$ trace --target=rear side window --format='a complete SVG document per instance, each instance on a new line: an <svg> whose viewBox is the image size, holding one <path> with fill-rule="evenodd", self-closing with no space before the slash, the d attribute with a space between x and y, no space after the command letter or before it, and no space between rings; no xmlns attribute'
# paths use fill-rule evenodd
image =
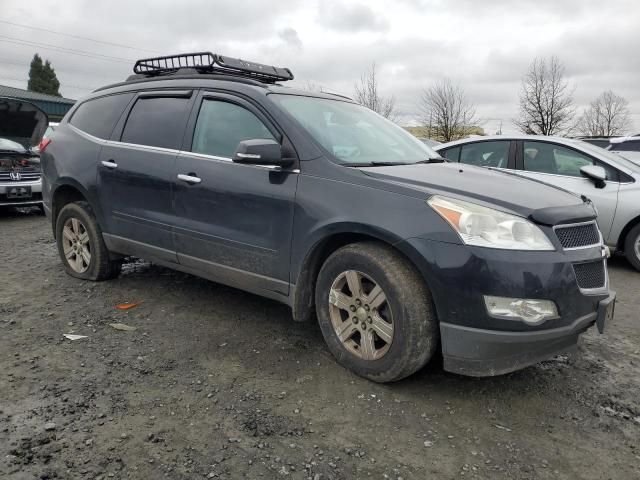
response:
<svg viewBox="0 0 640 480"><path fill-rule="evenodd" d="M180 149L186 124L190 99L186 97L141 97L136 101L129 114L121 138L121 142L143 145L174 149Z"/></svg>
<svg viewBox="0 0 640 480"><path fill-rule="evenodd" d="M102 139L108 139L122 113L133 96L134 95L130 93L107 96L86 101L80 105L74 113L70 120L70 124L89 134Z"/></svg>
<svg viewBox="0 0 640 480"><path fill-rule="evenodd" d="M192 147L193 152L228 158L232 157L240 141L252 139L275 139L265 125L251 111L232 103L216 100L204 99L198 117L193 138Z"/></svg>
<svg viewBox="0 0 640 480"><path fill-rule="evenodd" d="M490 141L467 144L462 146L460 156L460 163L484 167L507 168L509 155L510 141L500 140L502 141Z"/></svg>

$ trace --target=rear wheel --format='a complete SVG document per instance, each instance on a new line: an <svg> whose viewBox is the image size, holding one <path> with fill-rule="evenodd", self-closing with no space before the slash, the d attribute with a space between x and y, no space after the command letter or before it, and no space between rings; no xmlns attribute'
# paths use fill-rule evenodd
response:
<svg viewBox="0 0 640 480"><path fill-rule="evenodd" d="M58 250L66 272L73 277L89 280L98 281L117 277L121 268L121 262L112 260L104 243L100 227L91 208L87 202L79 201L65 205L61 210L56 221L56 235Z"/></svg>
<svg viewBox="0 0 640 480"><path fill-rule="evenodd" d="M321 329L327 345L340 364L361 376L377 382L389 382L399 380L422 368L432 356L438 344L438 327L430 293L419 274L412 265L391 248L374 242L364 242L346 246L336 251L327 259L319 274L316 289L316 308Z"/></svg>
<svg viewBox="0 0 640 480"><path fill-rule="evenodd" d="M626 237L625 244L625 255L628 260L635 269L640 270L640 223L630 230Z"/></svg>

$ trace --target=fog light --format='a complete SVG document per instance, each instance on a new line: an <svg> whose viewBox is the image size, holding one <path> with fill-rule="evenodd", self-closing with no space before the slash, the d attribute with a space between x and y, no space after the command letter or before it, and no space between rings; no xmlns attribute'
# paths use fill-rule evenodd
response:
<svg viewBox="0 0 640 480"><path fill-rule="evenodd" d="M484 296L484 298L487 310L491 316L501 318L521 320L529 324L538 324L550 318L558 317L557 307L553 301L546 300L513 298L489 296Z"/></svg>

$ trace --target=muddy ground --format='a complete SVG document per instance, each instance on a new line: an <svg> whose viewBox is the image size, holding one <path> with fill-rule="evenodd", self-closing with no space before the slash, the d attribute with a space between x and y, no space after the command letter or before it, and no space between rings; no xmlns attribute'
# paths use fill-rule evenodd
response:
<svg viewBox="0 0 640 480"><path fill-rule="evenodd" d="M124 274L114 282L88 283L64 275L47 220L34 212L1 211L0 224L0 477L11 479L191 479L196 478L385 479L640 479L640 276L621 259L611 261L611 281L618 294L616 317L604 336L590 330L576 356L562 356L520 372L495 378L473 379L446 373L436 364L399 383L380 386L357 377L336 364L325 347L317 325L293 323L288 309L280 304L184 274L139 262L127 265ZM108 326L115 321L136 327L136 331L120 331ZM126 312L114 308L120 302L142 302ZM88 336L75 342L62 337L65 332Z"/></svg>

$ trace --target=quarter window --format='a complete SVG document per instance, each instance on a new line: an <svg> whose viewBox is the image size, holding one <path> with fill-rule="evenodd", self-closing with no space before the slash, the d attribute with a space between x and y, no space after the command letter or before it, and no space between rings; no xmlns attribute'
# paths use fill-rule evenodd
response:
<svg viewBox="0 0 640 480"><path fill-rule="evenodd" d="M70 119L69 123L86 133L102 139L108 139L125 108L133 96L131 93L106 96L86 101L77 108Z"/></svg>
<svg viewBox="0 0 640 480"><path fill-rule="evenodd" d="M192 152L227 158L231 158L241 141L252 139L275 139L272 134L256 115L244 108L235 104L218 100L204 99L197 120L192 143Z"/></svg>
<svg viewBox="0 0 640 480"><path fill-rule="evenodd" d="M484 167L507 168L509 155L510 141L488 141L466 144L462 146L460 154L460 163Z"/></svg>
<svg viewBox="0 0 640 480"><path fill-rule="evenodd" d="M188 113L189 98L181 97L141 97L136 102L130 112L121 137L121 142L173 149L179 149L181 146Z"/></svg>
<svg viewBox="0 0 640 480"><path fill-rule="evenodd" d="M617 180L617 171L602 163L596 162L591 158L576 151L559 145L549 143L537 142L530 142L524 141L524 170L535 172L577 177L581 177L580 168L584 166L596 164L605 168L608 180Z"/></svg>

